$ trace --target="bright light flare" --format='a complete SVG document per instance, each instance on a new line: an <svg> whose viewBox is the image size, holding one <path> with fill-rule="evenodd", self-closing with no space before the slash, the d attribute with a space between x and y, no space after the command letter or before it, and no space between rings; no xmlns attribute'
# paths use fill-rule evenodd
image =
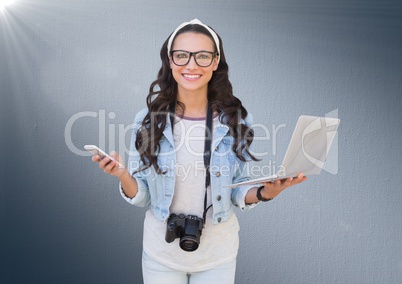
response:
<svg viewBox="0 0 402 284"><path fill-rule="evenodd" d="M13 3L14 2L16 1L14 0L0 0L0 11L3 11L6 7L7 6Z"/></svg>

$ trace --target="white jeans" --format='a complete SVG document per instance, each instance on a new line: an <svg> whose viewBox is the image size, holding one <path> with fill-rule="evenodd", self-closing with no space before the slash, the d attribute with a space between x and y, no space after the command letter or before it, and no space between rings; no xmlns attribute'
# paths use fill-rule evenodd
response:
<svg viewBox="0 0 402 284"><path fill-rule="evenodd" d="M143 251L142 262L142 267L144 284L208 284L212 283L227 284L234 284L236 265L236 259L229 263L221 265L209 270L198 272L194 272L190 273L173 269L161 264L154 260Z"/></svg>

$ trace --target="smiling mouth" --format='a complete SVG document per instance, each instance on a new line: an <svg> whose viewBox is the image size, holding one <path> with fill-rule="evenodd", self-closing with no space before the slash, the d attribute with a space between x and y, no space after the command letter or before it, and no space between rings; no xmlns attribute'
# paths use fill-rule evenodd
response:
<svg viewBox="0 0 402 284"><path fill-rule="evenodd" d="M188 79L197 79L201 77L203 75L189 74L183 74L182 76Z"/></svg>

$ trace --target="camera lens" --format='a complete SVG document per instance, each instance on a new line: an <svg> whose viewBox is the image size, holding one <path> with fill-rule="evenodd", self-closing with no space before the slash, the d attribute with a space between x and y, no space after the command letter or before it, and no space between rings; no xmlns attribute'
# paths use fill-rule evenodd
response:
<svg viewBox="0 0 402 284"><path fill-rule="evenodd" d="M199 246L199 242L193 237L189 236L185 236L180 239L180 246L184 251L188 251L191 252L197 250L198 246Z"/></svg>

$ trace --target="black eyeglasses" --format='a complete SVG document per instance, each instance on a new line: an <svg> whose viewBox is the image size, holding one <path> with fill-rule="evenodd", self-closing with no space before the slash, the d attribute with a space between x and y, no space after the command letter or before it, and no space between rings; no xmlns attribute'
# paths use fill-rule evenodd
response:
<svg viewBox="0 0 402 284"><path fill-rule="evenodd" d="M208 67L212 64L213 60L216 56L220 56L218 52L201 51L195 52L191 52L183 50L172 50L170 53L172 57L173 63L178 66L183 66L187 65L190 61L192 56L193 56L197 65L201 67Z"/></svg>

